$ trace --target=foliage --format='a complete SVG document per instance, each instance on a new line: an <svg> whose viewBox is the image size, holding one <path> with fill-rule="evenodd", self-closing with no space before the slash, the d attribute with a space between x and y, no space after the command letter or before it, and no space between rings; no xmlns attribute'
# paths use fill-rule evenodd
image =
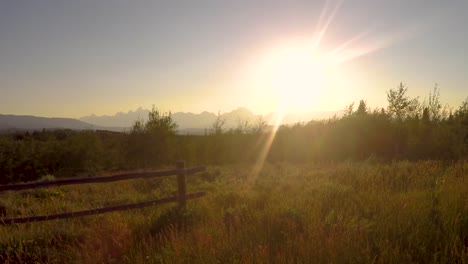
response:
<svg viewBox="0 0 468 264"><path fill-rule="evenodd" d="M391 89L387 91L388 111L390 115L398 120L404 119L408 117L414 116L415 111L417 111L418 107L418 102L417 98L411 99L406 94L408 89L403 83L399 83L401 84L395 89Z"/></svg>
<svg viewBox="0 0 468 264"><path fill-rule="evenodd" d="M177 124L173 122L170 112L165 113L160 111L153 106L152 110L149 113L147 121L137 120L132 127L128 138L127 151L127 160L138 167L146 167L158 165L166 163L170 159L171 155L167 155L170 151L171 139L175 136Z"/></svg>
<svg viewBox="0 0 468 264"><path fill-rule="evenodd" d="M145 169L164 166L180 159L190 163L216 164L255 163L262 157L271 162L301 162L365 160L371 157L379 161L436 159L441 160L459 160L468 158L468 98L452 113L448 114L447 109L440 100L440 90L437 84L426 100L422 103L407 96L408 88L401 83L398 87L387 92L388 109L369 109L367 101L361 99L356 109L353 103L348 106L343 116L330 119L281 126L277 131L268 126L264 119L259 119L251 124L247 121L238 120L237 128L228 130L224 127L225 122L219 114L206 135L176 135L177 126L172 119L170 112L162 112L153 107L147 122L137 119L128 133L118 133L103 131L72 131L68 130L40 131L0 135L0 183L32 181L49 174L58 177L86 176L117 170Z"/></svg>
<svg viewBox="0 0 468 264"><path fill-rule="evenodd" d="M407 88L401 83L398 88L387 92L389 107L385 109L371 109L365 100L361 100L355 110L353 102L342 117L280 126L277 130L270 128L262 118L253 124L239 120L238 128L227 132L220 114L207 135L178 135L170 113L161 112L153 107L147 122L137 120L127 134L101 131L44 130L0 135L0 184L109 173L113 171L139 170L167 166L177 160L184 160L189 164L216 165L204 174L188 180L188 190L207 191L207 196L192 202L184 209L145 209L63 221L56 221L0 228L0 263L33 262L60 263L80 262L87 263L246 263L264 262L279 263L295 262L340 263L349 262L366 263L464 263L468 258L468 206L467 202L468 150L468 97L452 114L440 101L438 85L429 95L428 100L422 103L407 96ZM100 185L65 186L54 189L1 193L0 215L8 217L51 214L146 200L171 195L175 189L175 179L149 179L144 182L131 181Z"/></svg>
<svg viewBox="0 0 468 264"><path fill-rule="evenodd" d="M225 121L221 116L221 114L219 111L215 120L212 125L211 129L210 130L210 134L219 135L221 135L222 134L224 129Z"/></svg>

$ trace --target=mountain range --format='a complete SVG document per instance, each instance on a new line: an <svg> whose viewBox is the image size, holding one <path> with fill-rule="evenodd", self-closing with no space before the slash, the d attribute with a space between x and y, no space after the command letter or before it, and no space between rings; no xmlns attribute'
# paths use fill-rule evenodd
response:
<svg viewBox="0 0 468 264"><path fill-rule="evenodd" d="M134 122L139 119L143 120L147 120L149 110L140 107L134 111L130 111L126 113L120 112L110 116L109 115L99 116L95 115L85 116L78 119L68 118L51 118L20 115L0 115L0 131L34 130L51 129L65 129L82 130L86 129L118 131L128 131ZM205 111L198 114L187 112L178 112L171 114L172 119L178 124L178 133L183 134L202 134L207 129L209 129L218 117L217 114ZM247 122L252 125L259 120L263 120L267 122L272 123L273 114L261 115L255 114L246 108L241 107L232 111L221 114L219 114L219 118L224 121L224 128L228 129L237 127L242 122ZM335 115L341 115L342 111L335 112L326 112L299 114L287 114L283 119L282 124L290 124L298 122L306 122L312 120L332 118Z"/></svg>
<svg viewBox="0 0 468 264"><path fill-rule="evenodd" d="M116 127L130 127L137 119L147 120L149 110L140 107L136 110L125 113L121 112L111 116L101 116L92 115L79 118L81 121L99 126ZM180 112L172 113L171 116L174 122L178 124L178 132L209 129L218 117L218 114L205 111L198 114L187 112ZM247 122L250 124L254 124L260 119L272 124L274 115L273 113L262 115L255 114L245 107L240 107L229 112L223 113L219 116L224 122L224 128L228 129L237 127L240 122ZM294 114L293 113L285 115L282 120L282 124L292 124L298 122L307 122L311 120L318 120L330 118L335 115L340 116L344 111L331 111L329 112L321 112Z"/></svg>
<svg viewBox="0 0 468 264"><path fill-rule="evenodd" d="M87 129L91 129L94 127L90 124L88 124L79 120L68 118L48 118L31 116L21 115L0 115L0 130L3 131L26 130L49 129L72 129L76 130Z"/></svg>
<svg viewBox="0 0 468 264"><path fill-rule="evenodd" d="M218 117L218 114L205 111L198 114L187 112L181 112L171 113L171 116L174 122L178 124L178 132L182 134L190 133L191 134L199 134L204 133L205 130L211 127ZM139 108L135 111L130 111L126 113L120 112L110 116L107 115L103 116L99 116L93 115L82 117L78 120L97 126L116 127L128 128L131 127L136 120L140 119L146 121L148 117L149 110L141 108ZM228 129L236 127L241 122L247 121L251 124L263 116L259 115L256 115L246 108L239 108L237 109L220 115L220 117L224 122L224 127Z"/></svg>
<svg viewBox="0 0 468 264"><path fill-rule="evenodd" d="M0 132L29 131L40 130L44 129L48 130L61 129L84 130L89 130L87 129L96 130L123 131L123 128L117 127L108 127L95 125L84 122L76 119L70 118L52 118L40 117L24 115L0 115Z"/></svg>

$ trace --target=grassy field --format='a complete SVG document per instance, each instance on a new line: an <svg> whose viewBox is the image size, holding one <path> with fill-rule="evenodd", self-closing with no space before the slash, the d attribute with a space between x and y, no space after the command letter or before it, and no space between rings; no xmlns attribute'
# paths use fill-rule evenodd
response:
<svg viewBox="0 0 468 264"><path fill-rule="evenodd" d="M187 185L188 191L207 191L206 197L187 202L186 210L178 210L175 204L81 218L0 227L0 262L9 263L280 263L468 263L468 162L445 164L438 162L399 162L383 164L369 160L361 163L350 162L323 164L268 164L256 175L251 175L252 168L246 165L210 167L206 173L190 176ZM162 179L134 180L108 184L68 186L28 191L1 193L0 200L7 210L7 217L38 215L86 209L158 198L173 195L176 190L175 177Z"/></svg>

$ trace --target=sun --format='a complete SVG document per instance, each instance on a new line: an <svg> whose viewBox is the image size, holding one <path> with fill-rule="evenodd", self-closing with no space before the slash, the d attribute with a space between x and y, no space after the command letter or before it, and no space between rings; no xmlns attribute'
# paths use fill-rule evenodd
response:
<svg viewBox="0 0 468 264"><path fill-rule="evenodd" d="M277 47L268 54L265 68L265 75L259 78L265 78L264 82L277 97L279 104L288 111L297 111L302 112L313 107L313 104L317 104L320 97L329 84L329 79L331 74L332 66L331 62L312 45L307 43L301 43L289 44L283 47Z"/></svg>
<svg viewBox="0 0 468 264"><path fill-rule="evenodd" d="M278 42L256 51L254 56L247 62L243 68L240 80L242 86L249 87L249 95L262 101L263 108L268 108L274 111L285 111L289 113L305 113L317 111L325 111L336 110L331 108L336 107L336 96L349 95L350 83L363 83L359 78L359 73L350 62L360 57L378 50L387 45L385 41L375 42L369 41L365 44L356 42L366 34L359 34L350 39L328 49L321 43L321 37L316 36L292 38L287 41Z"/></svg>
<svg viewBox="0 0 468 264"><path fill-rule="evenodd" d="M332 78L337 78L335 70L337 66L332 57L328 54L323 53L310 41L301 40L277 45L266 50L255 63L251 72L251 82L254 83L257 93L266 95L274 101L277 107L287 112L306 112L320 107L323 102L320 101L322 93L329 88L332 82Z"/></svg>
<svg viewBox="0 0 468 264"><path fill-rule="evenodd" d="M268 108L274 112L269 123L272 127L268 134L250 178L254 182L267 157L269 150L277 132L287 113L308 113L316 111L336 111L336 102L338 97L351 96L350 84L363 83L359 78L359 72L349 66L349 62L382 49L393 43L405 35L398 34L363 40L363 38L370 32L368 28L356 35L352 34L350 38L346 37L343 41L334 46L326 48L323 42L324 37L331 23L343 1L339 1L334 4L326 1L316 25L315 33L311 32L304 38L290 38L286 37L289 41L278 43L260 51L258 56L253 55L253 61L249 61L246 67L242 67L241 74L239 79L242 89L248 89L246 95L255 99L258 108Z"/></svg>
<svg viewBox="0 0 468 264"><path fill-rule="evenodd" d="M239 77L234 81L235 87L242 91L243 96L248 96L253 107L265 112L275 111L280 116L286 113L307 113L321 111L337 111L337 98L345 98L352 97L353 84L366 84L362 77L366 70L351 62L358 58L374 53L412 34L413 30L411 28L386 34L379 33L376 35L370 34L375 31L372 27L364 28L359 32L348 32L339 37L340 41L334 44L329 41L324 42L325 36L343 1L334 2L326 1L314 29L307 30L299 35L286 35L278 36L276 40L271 40L252 52L249 51L247 62L241 64Z"/></svg>

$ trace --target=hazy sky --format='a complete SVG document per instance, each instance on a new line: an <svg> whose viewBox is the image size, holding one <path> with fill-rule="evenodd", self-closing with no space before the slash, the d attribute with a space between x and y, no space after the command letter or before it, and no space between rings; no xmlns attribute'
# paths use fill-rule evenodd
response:
<svg viewBox="0 0 468 264"><path fill-rule="evenodd" d="M289 103L297 101L301 106L298 111L321 111L340 110L353 101L365 98L371 106L386 106L386 90L396 87L402 81L408 85L410 95L425 98L436 82L440 84L442 100L456 108L468 95L468 1L393 0L295 1L256 1L252 0L222 1L176 1L64 0L48 1L0 0L0 114L27 114L41 116L78 117L91 114L110 114L153 105L164 110L200 112L204 110L225 112L243 105L257 113L274 112L281 97L288 97ZM326 54L352 40L337 53L342 62L324 75L320 67L311 69L305 64L289 61L281 57L273 62L280 71L291 72L286 77L274 70L265 70L264 58L281 53L282 47L294 51L310 39L316 40L325 27L318 48L320 54ZM285 88L278 94L277 90L270 92L268 82L297 84L291 78L299 79L297 71L321 80L305 82L315 87ZM305 107L309 97L311 106Z"/></svg>

